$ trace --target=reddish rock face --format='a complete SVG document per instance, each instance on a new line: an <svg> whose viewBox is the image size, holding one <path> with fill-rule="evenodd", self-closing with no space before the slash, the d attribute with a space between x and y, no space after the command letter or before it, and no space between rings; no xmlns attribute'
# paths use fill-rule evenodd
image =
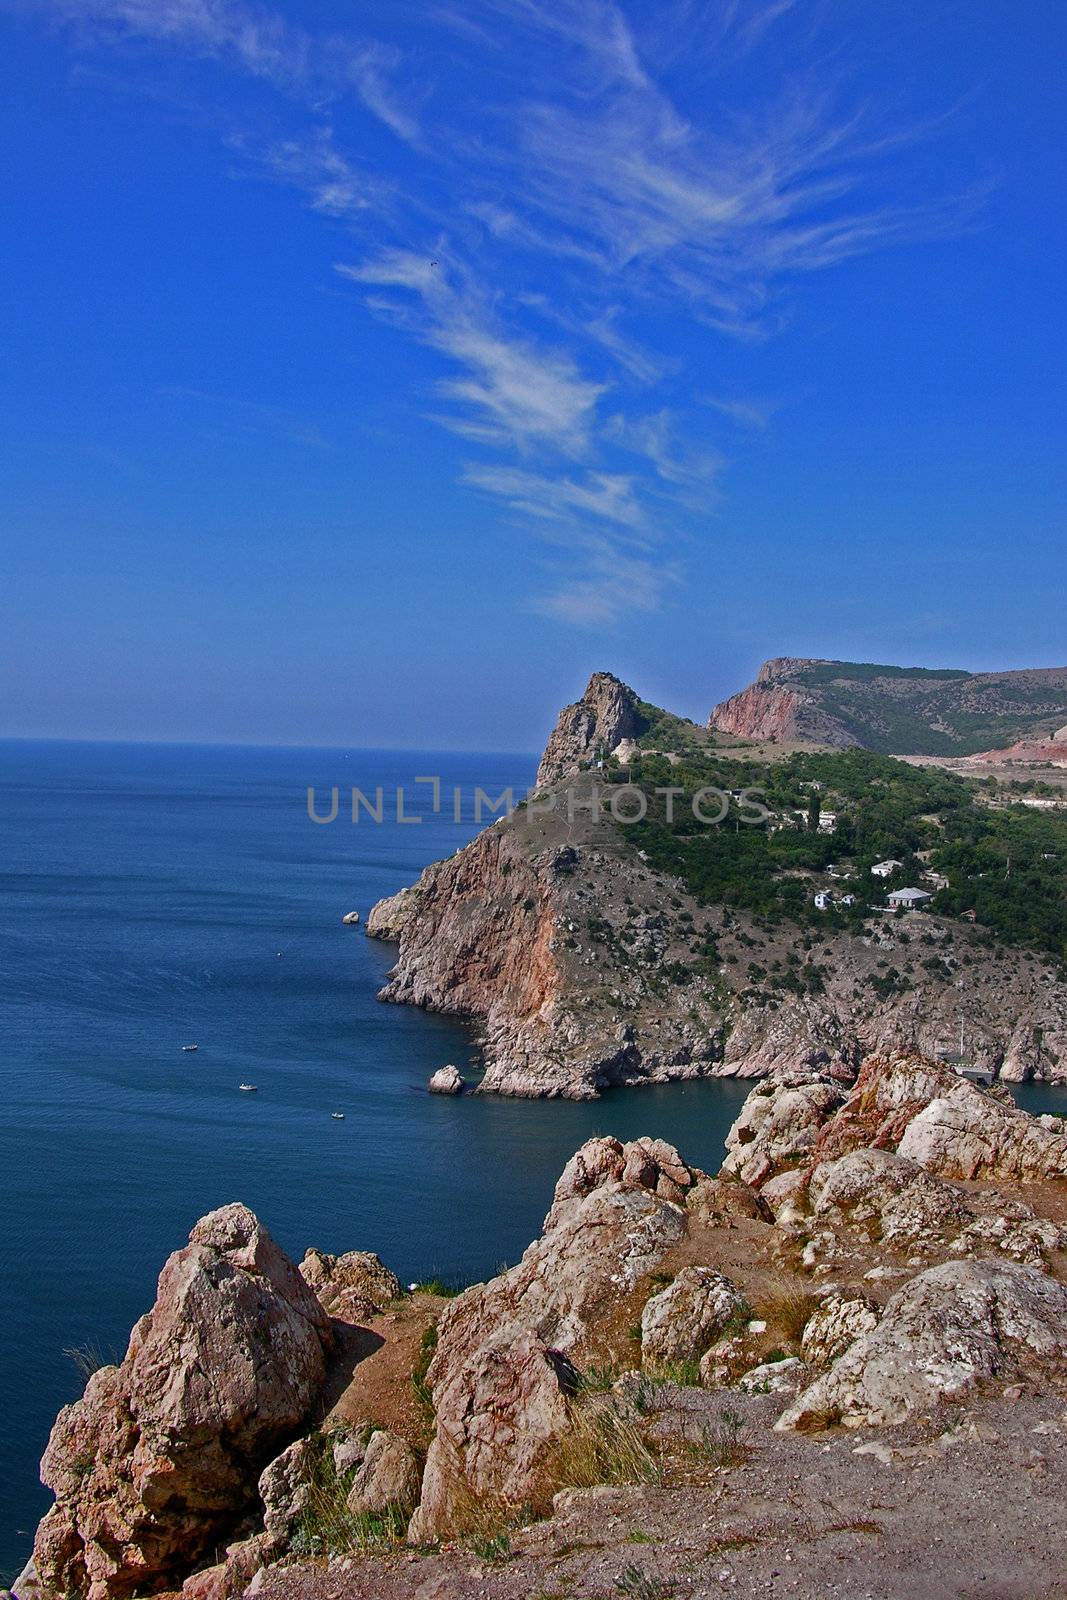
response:
<svg viewBox="0 0 1067 1600"><path fill-rule="evenodd" d="M42 1462L42 1479L57 1497L37 1531L34 1560L45 1594L116 1600L177 1585L203 1555L225 1539L253 1500L257 1472L300 1427L321 1387L331 1335L327 1315L297 1270L246 1207L233 1203L205 1217L193 1229L188 1246L169 1257L160 1277L156 1303L134 1328L122 1366L103 1368L91 1378L82 1399L59 1413Z"/></svg>

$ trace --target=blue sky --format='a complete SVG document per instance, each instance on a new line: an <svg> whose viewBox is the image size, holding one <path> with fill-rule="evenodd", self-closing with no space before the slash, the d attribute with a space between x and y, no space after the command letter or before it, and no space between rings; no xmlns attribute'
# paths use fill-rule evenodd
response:
<svg viewBox="0 0 1067 1600"><path fill-rule="evenodd" d="M19 736L194 739L530 749L593 668L615 669L648 696L701 718L767 656L787 653L987 668L1064 662L1062 62L1067 14L1059 0L656 0L369 0L359 8L311 0L0 0L3 290L0 733Z"/></svg>

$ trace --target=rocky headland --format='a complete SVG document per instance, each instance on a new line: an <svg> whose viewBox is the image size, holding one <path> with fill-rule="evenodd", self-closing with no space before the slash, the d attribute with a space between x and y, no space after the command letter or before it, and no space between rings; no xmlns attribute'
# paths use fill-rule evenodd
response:
<svg viewBox="0 0 1067 1600"><path fill-rule="evenodd" d="M613 820L604 799L617 792L603 783L640 758L683 763L694 725L657 712L609 674L595 674L583 701L564 709L541 762L542 787L532 798L448 859L429 866L415 884L375 906L366 922L369 936L398 941L397 962L379 998L461 1016L475 1026L486 1065L479 1091L533 1097L592 1098L608 1086L722 1075L759 1076L805 1064L849 1075L867 1052L904 1047L933 1054L953 1046L964 1018L975 1068L1008 1080L1067 1080L1067 989L1062 964L1031 948L994 943L982 926L931 909L897 918L875 915L862 922L771 923L725 896L716 902L647 856L631 827ZM700 744L703 762L716 755Z"/></svg>
<svg viewBox="0 0 1067 1600"><path fill-rule="evenodd" d="M431 1287L406 1291L376 1256L362 1250L289 1262L248 1209L233 1204L203 1219L162 1271L155 1305L134 1329L122 1364L101 1369L56 1421L41 1470L57 1500L38 1529L33 1562L13 1588L20 1600L385 1600L753 1594L967 1597L981 1593L1009 1600L1067 1596L1067 1581L1050 1553L1067 1465L1067 1137L1062 1119L1026 1116L999 1087L986 1092L920 1055L870 1055L853 1075L801 1068L754 1087L729 1135L723 1170L710 1177L661 1140L589 1139L562 1172L542 1232L517 1264L449 1299Z"/></svg>

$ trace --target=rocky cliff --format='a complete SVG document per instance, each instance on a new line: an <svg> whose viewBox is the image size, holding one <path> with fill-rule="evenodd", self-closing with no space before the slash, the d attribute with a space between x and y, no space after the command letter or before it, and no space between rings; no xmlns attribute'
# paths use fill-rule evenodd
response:
<svg viewBox="0 0 1067 1600"><path fill-rule="evenodd" d="M798 1600L824 1600L828 1576L842 1593L1063 1595L1046 1554L1067 1463L1067 1322L1064 1121L1032 1118L917 1055L870 1057L853 1080L809 1070L753 1090L730 1134L723 1174L711 1178L660 1139L591 1138L564 1167L542 1230L516 1265L450 1299L402 1287L373 1254L309 1252L297 1270L246 1208L231 1205L203 1220L163 1271L155 1307L135 1328L123 1366L104 1370L57 1420L42 1470L57 1496L15 1592L19 1600L131 1600L135 1594L194 1600L517 1600L543 1594L776 1592L784 1572Z"/></svg>
<svg viewBox="0 0 1067 1600"><path fill-rule="evenodd" d="M995 946L981 927L929 912L902 921L879 916L848 930L833 923L802 937L795 925L774 926L729 904L698 901L680 878L656 869L609 814L599 774L585 772L491 826L457 854L426 869L415 886L375 908L368 921L369 935L398 940L398 959L380 998L461 1016L476 1026L486 1067L479 1091L533 1097L591 1098L608 1086L718 1075L759 1076L811 1062L848 1072L866 1051L901 1046L933 1053L954 1045L962 1018L977 1065L992 1076L1067 1081L1067 984L1054 962L1031 951Z"/></svg>
<svg viewBox="0 0 1067 1600"><path fill-rule="evenodd" d="M713 707L708 728L746 738L807 741L837 747L859 746L888 753L965 756L1021 740L1048 740L1067 715L1067 667L978 674L956 669L935 670L797 658L775 658L764 663L752 685Z"/></svg>
<svg viewBox="0 0 1067 1600"><path fill-rule="evenodd" d="M547 743L537 774L537 787L548 786L577 773L595 759L605 757L614 752L623 740L634 740L645 731L647 725L635 692L610 673L598 672L592 675L581 699L562 710Z"/></svg>

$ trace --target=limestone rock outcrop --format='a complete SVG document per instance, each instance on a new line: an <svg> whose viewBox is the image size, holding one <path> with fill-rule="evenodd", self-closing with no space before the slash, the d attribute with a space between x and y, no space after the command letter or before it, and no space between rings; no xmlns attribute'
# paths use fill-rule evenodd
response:
<svg viewBox="0 0 1067 1600"><path fill-rule="evenodd" d="M346 1502L348 1511L357 1516L376 1516L393 1509L403 1516L409 1515L418 1497L420 1477L417 1458L409 1442L388 1430L376 1429L371 1433L366 1445L364 1455L349 1489Z"/></svg>
<svg viewBox="0 0 1067 1600"><path fill-rule="evenodd" d="M880 1313L876 1304L865 1295L835 1291L825 1295L805 1324L801 1340L804 1359L815 1367L831 1366L860 1337L872 1331L877 1325Z"/></svg>
<svg viewBox="0 0 1067 1600"><path fill-rule="evenodd" d="M879 1325L853 1342L826 1374L805 1390L777 1421L777 1429L818 1429L840 1422L850 1427L897 1424L940 1403L960 1401L983 1381L1025 1365L1028 1358L1062 1362L1067 1358L1067 1289L1043 1271L1013 1263L949 1261L918 1274L889 1300Z"/></svg>
<svg viewBox="0 0 1067 1600"><path fill-rule="evenodd" d="M403 1292L397 1276L373 1252L351 1251L337 1256L310 1247L300 1264L299 1272L329 1315L350 1322L358 1322L380 1311Z"/></svg>
<svg viewBox="0 0 1067 1600"><path fill-rule="evenodd" d="M42 1461L42 1478L57 1500L38 1528L34 1559L44 1594L51 1596L83 1595L86 1600L120 1600L183 1579L204 1552L212 1550L252 1505L257 1472L302 1425L322 1386L331 1334L326 1313L298 1271L248 1209L234 1203L212 1213L194 1226L187 1246L170 1257L160 1277L155 1306L135 1325L122 1366L102 1368L91 1377L81 1400L62 1409Z"/></svg>
<svg viewBox="0 0 1067 1600"><path fill-rule="evenodd" d="M596 757L611 755L622 741L636 739L645 728L635 692L610 673L598 672L592 675L581 699L561 711L555 728L549 738L537 774L537 788L546 787L574 774Z"/></svg>
<svg viewBox="0 0 1067 1600"><path fill-rule="evenodd" d="M399 939L418 908L419 898L417 884L400 889L394 894L378 901L372 908L367 917L365 931L368 937L390 941Z"/></svg>
<svg viewBox="0 0 1067 1600"><path fill-rule="evenodd" d="M553 1450L568 1423L567 1399L577 1386L576 1365L604 1354L600 1336L688 1230L684 1198L698 1176L662 1141L644 1140L625 1145L609 1137L589 1140L568 1164L558 1184L543 1236L528 1248L519 1264L490 1282L465 1291L445 1310L438 1327L438 1345L426 1377L436 1410L436 1428L423 1475L421 1502L411 1525L411 1538L420 1542L463 1527L474 1501L486 1498L503 1505L544 1502L548 1489L544 1475Z"/></svg>
<svg viewBox="0 0 1067 1600"><path fill-rule="evenodd" d="M744 1296L725 1274L705 1266L690 1266L678 1273L671 1284L646 1302L641 1319L641 1350L643 1367L650 1372L690 1363L696 1364L731 1321L742 1316L748 1309Z"/></svg>

